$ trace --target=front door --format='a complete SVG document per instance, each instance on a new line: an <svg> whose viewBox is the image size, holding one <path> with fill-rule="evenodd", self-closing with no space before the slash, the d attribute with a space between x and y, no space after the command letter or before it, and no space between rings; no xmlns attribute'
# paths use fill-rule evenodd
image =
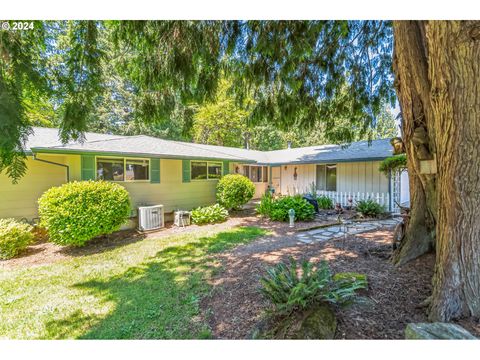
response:
<svg viewBox="0 0 480 360"><path fill-rule="evenodd" d="M272 172L271 171L272 177L271 181L272 185L272 186L275 190L275 194L279 194L281 190L280 184L281 180L280 170L280 166L276 166L271 168Z"/></svg>

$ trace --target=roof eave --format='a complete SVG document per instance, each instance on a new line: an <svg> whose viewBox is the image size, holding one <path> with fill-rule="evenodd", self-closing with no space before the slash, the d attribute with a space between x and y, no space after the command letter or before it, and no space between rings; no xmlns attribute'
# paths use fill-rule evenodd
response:
<svg viewBox="0 0 480 360"><path fill-rule="evenodd" d="M76 149L45 148L41 147L35 147L30 149L32 153L70 154L80 155L85 154L91 155L114 156L144 157L155 158L173 159L186 160L202 160L223 161L242 162L255 163L255 161L246 159L236 158L209 157L193 156L186 156L163 154L141 153L135 152L113 151L80 150Z"/></svg>
<svg viewBox="0 0 480 360"><path fill-rule="evenodd" d="M284 162L269 162L261 165L278 166L296 164L319 164L336 163L357 162L380 161L385 159L389 157L390 156L383 156L381 157L358 158L348 159L333 159L321 160L317 160L301 161L303 160Z"/></svg>

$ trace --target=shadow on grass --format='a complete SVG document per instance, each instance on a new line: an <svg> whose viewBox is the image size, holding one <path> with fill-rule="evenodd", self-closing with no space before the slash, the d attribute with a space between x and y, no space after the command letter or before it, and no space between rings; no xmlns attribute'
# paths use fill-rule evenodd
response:
<svg viewBox="0 0 480 360"><path fill-rule="evenodd" d="M90 339L162 339L210 338L210 331L200 315L199 299L208 292L209 287L205 280L216 268L209 255L250 241L267 233L264 229L252 227L243 227L211 236L201 237L181 245L168 247L157 253L154 257L139 265L128 269L122 274L103 281L91 281L74 285L91 295L101 299L100 307L113 304L113 308L106 317L88 315L78 311L72 314L69 318L53 321L46 324L48 336L52 338L62 338L81 333L79 338Z"/></svg>
<svg viewBox="0 0 480 360"><path fill-rule="evenodd" d="M139 233L135 230L123 230L106 235L100 236L88 242L85 246L81 247L67 246L60 249L59 251L67 255L75 257L102 253L140 241L146 238L146 234Z"/></svg>

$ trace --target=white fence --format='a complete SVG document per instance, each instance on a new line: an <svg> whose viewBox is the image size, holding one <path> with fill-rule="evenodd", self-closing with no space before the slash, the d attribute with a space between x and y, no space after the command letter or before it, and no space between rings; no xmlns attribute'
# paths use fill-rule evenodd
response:
<svg viewBox="0 0 480 360"><path fill-rule="evenodd" d="M364 200L372 199L379 204L384 206L388 212L390 204L389 193L374 193L346 192L324 191L317 191L317 196L326 196L331 199L335 203L339 203L343 206L348 206L350 205L355 206L357 201ZM349 199L353 200L350 204Z"/></svg>

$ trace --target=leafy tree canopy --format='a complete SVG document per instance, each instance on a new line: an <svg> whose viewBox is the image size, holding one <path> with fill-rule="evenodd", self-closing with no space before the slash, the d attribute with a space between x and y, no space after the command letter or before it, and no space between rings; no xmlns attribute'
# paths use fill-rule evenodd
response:
<svg viewBox="0 0 480 360"><path fill-rule="evenodd" d="M120 126L127 126L135 132L146 124L154 124L153 130L163 131L162 126L174 114L180 114L185 130L192 126L191 107L214 99L224 74L232 81L228 91L240 105L249 97L254 101L248 117L248 124L261 125L265 119L284 129L314 127L320 120L324 124L326 137L331 141L352 141L358 133L366 134L374 125L383 103L394 101L393 80L391 72L392 52L392 32L390 22L382 21L67 21L36 22L34 31L0 31L0 130L4 135L0 141L0 169L5 169L12 178L18 179L25 171L23 146L32 124L27 108L35 109L46 97L53 105L62 139L81 139L93 116L102 116L102 111L92 115L102 97L112 99L108 83L117 76L134 95L133 104L120 96L116 101L127 101L129 110L119 117L128 118ZM337 119L346 119L353 126L335 129ZM107 109L103 113L107 119L111 111Z"/></svg>

